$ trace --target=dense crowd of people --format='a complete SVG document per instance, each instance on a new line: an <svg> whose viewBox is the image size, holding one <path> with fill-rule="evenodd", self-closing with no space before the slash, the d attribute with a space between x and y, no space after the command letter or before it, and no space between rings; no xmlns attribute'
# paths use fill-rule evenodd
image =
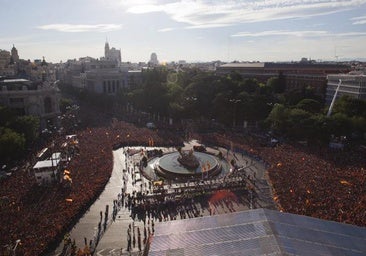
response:
<svg viewBox="0 0 366 256"><path fill-rule="evenodd" d="M0 229L0 240L1 250L7 245L12 248L16 240L21 240L16 249L19 255L40 255L55 247L62 239L64 233L71 228L103 190L111 175L113 164L112 148L117 146L134 145L147 145L152 138L155 144L160 146L181 145L183 141L172 133L165 133L163 138L158 132L143 128L137 128L129 123L114 121L109 127L89 128L76 133L79 143L79 151L65 167L70 173L72 180L72 187L67 189L60 184L53 184L47 187L40 187L36 185L36 180L29 170L20 170L7 179L0 181L0 218L2 222ZM64 135L54 139L55 153L64 142ZM30 169L36 163L29 163Z"/></svg>
<svg viewBox="0 0 366 256"><path fill-rule="evenodd" d="M281 144L274 147L266 146L248 138L226 133L225 135L213 134L202 136L202 140L205 144L218 145L228 148L232 147L236 151L246 154L264 162L267 167L270 180L273 190L273 195L278 207L282 211L362 226L366 226L366 163L362 149L346 149L342 151L312 146Z"/></svg>
<svg viewBox="0 0 366 256"><path fill-rule="evenodd" d="M182 139L172 131L155 131L144 128L138 128L125 122L113 121L109 127L89 128L77 133L79 150L66 166L72 179L72 187L67 189L60 184L44 187L37 186L34 177L28 169L20 170L7 179L0 181L0 218L2 222L0 229L0 244L3 249L7 244L11 247L20 239L17 250L20 255L41 255L55 247L67 232L103 190L112 172L113 162L112 148L137 145L142 146L150 146L153 140L155 146L182 146ZM204 144L226 147L263 161L268 168L269 177L272 184L274 197L280 210L293 213L300 214L362 226L366 226L366 176L365 161L360 152L345 150L341 152L282 144L275 147L267 147L239 135L228 133L224 135L216 134L204 134L200 139ZM175 202L153 203L148 206L154 211L146 211L146 205L139 203L133 206L133 213L139 219L143 211L146 218L148 212L152 219L160 218L173 219L178 215L183 219L185 214L199 215L198 209L190 208L188 200L185 208L174 208L170 206ZM62 144L64 137L55 138L55 148ZM29 163L30 169L35 163ZM174 216L166 216L172 212Z"/></svg>

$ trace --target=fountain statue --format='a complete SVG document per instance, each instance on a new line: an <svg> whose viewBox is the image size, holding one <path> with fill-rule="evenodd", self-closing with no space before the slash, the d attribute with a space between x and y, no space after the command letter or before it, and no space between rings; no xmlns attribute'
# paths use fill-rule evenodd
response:
<svg viewBox="0 0 366 256"><path fill-rule="evenodd" d="M178 148L178 151L180 155L177 160L178 160L179 163L188 169L195 170L200 164L198 160L194 155L193 153L193 149L186 151L184 151L180 148Z"/></svg>

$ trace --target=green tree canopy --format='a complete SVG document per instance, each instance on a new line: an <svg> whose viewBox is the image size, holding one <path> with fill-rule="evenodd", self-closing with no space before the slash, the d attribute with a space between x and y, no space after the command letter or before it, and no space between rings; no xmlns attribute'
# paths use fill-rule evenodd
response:
<svg viewBox="0 0 366 256"><path fill-rule="evenodd" d="M350 117L357 116L363 117L366 118L366 101L364 100L358 99L345 95L336 100L335 105L334 103L333 113L341 113L346 115Z"/></svg>
<svg viewBox="0 0 366 256"><path fill-rule="evenodd" d="M267 80L267 86L271 88L273 93L283 93L285 90L286 86L284 80L278 77L272 77Z"/></svg>
<svg viewBox="0 0 366 256"><path fill-rule="evenodd" d="M40 122L38 117L32 116L18 116L10 123L9 127L13 129L15 131L20 134L23 134L26 140L27 144L31 144L33 142L38 138L40 126Z"/></svg>
<svg viewBox="0 0 366 256"><path fill-rule="evenodd" d="M272 129L277 132L283 133L285 132L288 125L288 120L290 112L283 104L275 104L268 116L266 120L268 122L269 122Z"/></svg>
<svg viewBox="0 0 366 256"><path fill-rule="evenodd" d="M2 162L7 162L12 159L16 159L21 156L21 155L24 151L25 143L25 139L23 135L13 131L10 129L1 127L0 130L0 158Z"/></svg>
<svg viewBox="0 0 366 256"><path fill-rule="evenodd" d="M319 102L313 99L303 99L295 106L296 108L301 109L313 114L318 113L320 112L322 108L322 104Z"/></svg>

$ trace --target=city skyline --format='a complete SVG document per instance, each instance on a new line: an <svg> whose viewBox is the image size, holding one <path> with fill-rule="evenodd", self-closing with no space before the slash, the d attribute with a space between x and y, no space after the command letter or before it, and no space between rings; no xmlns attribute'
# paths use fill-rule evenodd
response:
<svg viewBox="0 0 366 256"><path fill-rule="evenodd" d="M127 0L61 1L21 1L2 0L0 14L3 21L0 25L0 49L9 51L14 44L22 59L41 59L43 55L47 61L55 63L81 57L90 56L96 58L104 56L104 44L107 39L110 46L121 50L122 62L147 62L154 51L157 55L160 62L184 60L189 62L218 60L227 61L297 61L304 57L317 60L359 59L366 58L364 47L366 43L366 0L332 1L328 0L248 1L176 1L170 0L156 1L152 0L134 1Z"/></svg>

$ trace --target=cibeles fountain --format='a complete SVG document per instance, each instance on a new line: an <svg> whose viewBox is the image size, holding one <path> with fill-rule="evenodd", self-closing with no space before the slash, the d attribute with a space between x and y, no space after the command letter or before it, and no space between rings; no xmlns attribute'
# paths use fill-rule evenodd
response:
<svg viewBox="0 0 366 256"><path fill-rule="evenodd" d="M189 180L193 178L197 179L206 178L211 178L221 173L222 169L222 165L220 160L213 155L203 152L192 151L193 149L188 150L178 149L178 151L171 153L166 154L156 160L154 165L154 169L157 175L166 179L173 180Z"/></svg>

